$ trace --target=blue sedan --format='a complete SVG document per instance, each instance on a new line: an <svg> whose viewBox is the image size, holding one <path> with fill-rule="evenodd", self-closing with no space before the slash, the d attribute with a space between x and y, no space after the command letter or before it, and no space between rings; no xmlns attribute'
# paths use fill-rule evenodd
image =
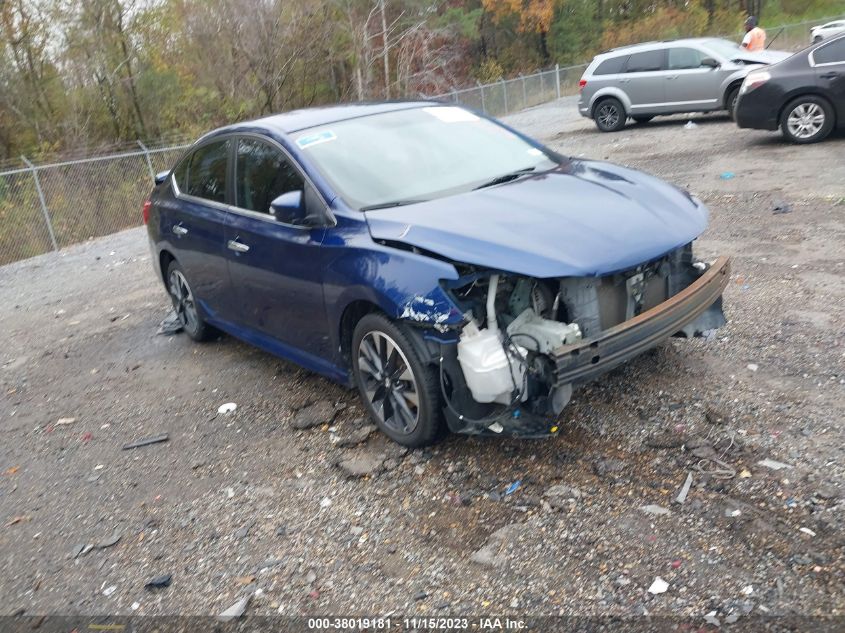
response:
<svg viewBox="0 0 845 633"><path fill-rule="evenodd" d="M708 210L691 194L642 173L607 163L566 158L499 122L462 108L429 101L338 106L296 111L220 128L200 138L170 171L159 175L144 210L155 265L187 335L199 341L220 330L358 390L371 417L385 434L408 447L434 442L445 429L463 433L537 437L557 432L557 418L579 383L591 380L674 335L695 336L725 324L720 298L730 271L727 257L708 263L695 260L691 244L707 226Z"/></svg>

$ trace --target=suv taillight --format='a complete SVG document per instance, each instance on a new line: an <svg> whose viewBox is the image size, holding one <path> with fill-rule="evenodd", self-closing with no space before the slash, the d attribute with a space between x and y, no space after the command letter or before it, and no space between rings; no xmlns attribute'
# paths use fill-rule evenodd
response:
<svg viewBox="0 0 845 633"><path fill-rule="evenodd" d="M582 91L587 84L587 80L583 79L580 79L579 84L579 92Z"/></svg>
<svg viewBox="0 0 845 633"><path fill-rule="evenodd" d="M143 221L144 225L148 224L150 212L152 205L151 199L148 199L144 202L142 211Z"/></svg>

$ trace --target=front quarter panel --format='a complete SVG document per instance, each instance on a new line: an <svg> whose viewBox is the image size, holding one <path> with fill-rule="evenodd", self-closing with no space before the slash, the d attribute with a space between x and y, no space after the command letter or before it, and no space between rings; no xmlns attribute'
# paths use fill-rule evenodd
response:
<svg viewBox="0 0 845 633"><path fill-rule="evenodd" d="M333 330L333 347L337 355L336 361L341 362L340 326L344 312L355 301L365 301L375 305L391 318L406 320L421 326L441 329L461 322L464 317L440 285L441 280L453 280L459 277L453 264L435 258L383 245L372 240L363 214L337 212L337 226L328 230L322 246L324 253L324 294L329 322Z"/></svg>

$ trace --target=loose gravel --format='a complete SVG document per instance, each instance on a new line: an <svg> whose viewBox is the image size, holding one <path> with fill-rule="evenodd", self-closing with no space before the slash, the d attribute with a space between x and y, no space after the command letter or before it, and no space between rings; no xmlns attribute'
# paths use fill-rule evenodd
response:
<svg viewBox="0 0 845 633"><path fill-rule="evenodd" d="M431 449L406 451L369 427L355 393L228 337L198 346L183 336L155 335L168 310L166 295L152 273L145 233L136 229L0 269L0 614L221 614L249 595L247 614L331 614L676 615L732 621L755 615L842 615L845 602L843 494L845 395L845 137L806 147L787 145L775 134L739 130L722 116L695 116L692 130L681 116L602 135L565 100L509 117L508 121L565 153L629 164L688 188L712 209L711 226L696 246L700 257L733 256L733 272L724 300L729 324L709 340L673 340L576 392L555 437L534 442L452 436ZM124 451L124 444L165 433L169 440ZM683 504L676 501L690 474L693 478ZM238 404L234 412L217 413L228 401Z"/></svg>

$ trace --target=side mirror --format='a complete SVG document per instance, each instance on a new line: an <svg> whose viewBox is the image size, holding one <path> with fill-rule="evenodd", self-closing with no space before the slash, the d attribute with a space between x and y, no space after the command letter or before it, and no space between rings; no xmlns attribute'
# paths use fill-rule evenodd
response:
<svg viewBox="0 0 845 633"><path fill-rule="evenodd" d="M719 68L720 64L717 60L709 57L701 59L700 65L706 67L713 69Z"/></svg>
<svg viewBox="0 0 845 633"><path fill-rule="evenodd" d="M271 212L278 221L288 224L297 225L303 225L306 215L303 194L303 192L299 190L284 193L276 198L271 203Z"/></svg>

